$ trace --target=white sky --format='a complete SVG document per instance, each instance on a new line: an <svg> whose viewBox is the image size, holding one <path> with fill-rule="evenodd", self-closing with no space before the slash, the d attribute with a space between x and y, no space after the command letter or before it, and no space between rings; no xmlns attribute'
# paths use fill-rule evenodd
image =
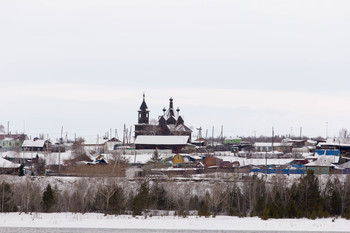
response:
<svg viewBox="0 0 350 233"><path fill-rule="evenodd" d="M219 135L222 124L226 136L270 135L272 125L277 134L299 134L299 127L303 126L303 134L309 136L325 136L327 121L329 136L337 135L340 128L350 128L349 88L350 46L350 1L322 0L288 0L195 1L191 0L163 1L142 0L138 1L87 1L27 1L5 0L0 2L0 91L1 105L0 124L6 125L9 120L11 132L26 130L29 135L48 134L52 138L59 137L61 125L71 138L75 134L89 138L117 128L120 136L124 123L129 127L137 122L137 113L144 91L152 119L156 118L168 104L168 98L173 97L175 106L180 108L186 124L195 128L202 126L211 136L211 128L215 126L215 135Z"/></svg>

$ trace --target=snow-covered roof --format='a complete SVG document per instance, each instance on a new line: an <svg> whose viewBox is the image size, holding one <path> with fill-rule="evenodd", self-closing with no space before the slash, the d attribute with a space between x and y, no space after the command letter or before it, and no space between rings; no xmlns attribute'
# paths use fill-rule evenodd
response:
<svg viewBox="0 0 350 233"><path fill-rule="evenodd" d="M312 162L309 163L304 166L334 166L333 163L338 163L339 161L339 156L330 156L322 155L317 157L319 158L316 161Z"/></svg>
<svg viewBox="0 0 350 233"><path fill-rule="evenodd" d="M271 147L272 145L272 143L270 142L257 142L253 145L256 147ZM273 143L274 148L275 147L286 146L292 146L292 143Z"/></svg>
<svg viewBox="0 0 350 233"><path fill-rule="evenodd" d="M109 139L100 138L96 139L98 138L88 138L87 140L86 138L82 144L85 145L104 145L108 140Z"/></svg>
<svg viewBox="0 0 350 233"><path fill-rule="evenodd" d="M318 146L335 146L340 147L338 146L343 147L350 147L350 144L339 143L339 142L328 141L326 142L322 142L318 143L317 147Z"/></svg>
<svg viewBox="0 0 350 233"><path fill-rule="evenodd" d="M20 167L20 164L11 163L13 162L7 160L0 157L0 168L16 168Z"/></svg>
<svg viewBox="0 0 350 233"><path fill-rule="evenodd" d="M152 136L144 135L140 135L136 137L135 144L150 145L186 145L188 141L189 137L190 136Z"/></svg>
<svg viewBox="0 0 350 233"><path fill-rule="evenodd" d="M346 162L346 163L338 165L338 167L342 168L343 169L350 168L350 162Z"/></svg>
<svg viewBox="0 0 350 233"><path fill-rule="evenodd" d="M46 140L24 140L23 145L22 143L22 147L43 147L45 144Z"/></svg>
<svg viewBox="0 0 350 233"><path fill-rule="evenodd" d="M267 158L269 159L261 158L254 158L250 159L242 157L238 157L231 155L233 156L216 156L219 158L223 160L224 161L233 162L237 161L239 162L241 166L254 165L266 165L264 164L271 165L283 165L288 164L294 160L293 158L286 159L282 159L272 158L273 159Z"/></svg>

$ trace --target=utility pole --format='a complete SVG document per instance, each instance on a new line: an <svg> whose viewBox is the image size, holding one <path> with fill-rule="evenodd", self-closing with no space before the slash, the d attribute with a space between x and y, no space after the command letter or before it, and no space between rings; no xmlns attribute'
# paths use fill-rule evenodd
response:
<svg viewBox="0 0 350 233"><path fill-rule="evenodd" d="M212 126L212 146L214 146L214 126Z"/></svg>
<svg viewBox="0 0 350 233"><path fill-rule="evenodd" d="M272 152L274 155L274 127L272 127Z"/></svg>
<svg viewBox="0 0 350 233"><path fill-rule="evenodd" d="M61 135L59 141L59 149L58 147L59 151L58 162L59 174L61 170L61 168L60 161L61 161L60 157L61 149L61 143L63 140L62 136L63 137L62 133L63 135L63 125L61 128Z"/></svg>

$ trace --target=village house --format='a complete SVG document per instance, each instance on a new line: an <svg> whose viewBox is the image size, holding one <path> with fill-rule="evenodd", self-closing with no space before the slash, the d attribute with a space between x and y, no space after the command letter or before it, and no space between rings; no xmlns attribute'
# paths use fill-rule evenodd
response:
<svg viewBox="0 0 350 233"><path fill-rule="evenodd" d="M202 162L203 162L203 158L199 156L196 156L188 154L176 154L175 156L174 154L172 161L173 167L183 167L184 165L188 167L202 167L204 166Z"/></svg>
<svg viewBox="0 0 350 233"><path fill-rule="evenodd" d="M28 139L27 135L23 134L14 134L8 133L10 134L0 134L0 148L3 150L9 150L22 148L21 147L24 140Z"/></svg>
<svg viewBox="0 0 350 233"><path fill-rule="evenodd" d="M291 152L293 144L288 142L277 143L265 142L256 142L254 145L256 153L257 152L280 152L287 153Z"/></svg>
<svg viewBox="0 0 350 233"><path fill-rule="evenodd" d="M25 140L22 145L22 150L25 151L50 151L51 147L51 142L47 140L45 140L34 138L34 140Z"/></svg>

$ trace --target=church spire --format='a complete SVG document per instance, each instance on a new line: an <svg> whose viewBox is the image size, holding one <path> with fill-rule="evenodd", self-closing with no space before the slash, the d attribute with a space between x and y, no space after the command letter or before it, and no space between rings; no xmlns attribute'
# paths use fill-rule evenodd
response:
<svg viewBox="0 0 350 233"><path fill-rule="evenodd" d="M170 101L169 104L169 112L170 116L174 116L175 114L174 115L173 103L173 99L171 96L169 100Z"/></svg>
<svg viewBox="0 0 350 233"><path fill-rule="evenodd" d="M138 111L138 123L141 124L149 124L149 112L145 99L145 93L143 93L143 100L139 110Z"/></svg>

